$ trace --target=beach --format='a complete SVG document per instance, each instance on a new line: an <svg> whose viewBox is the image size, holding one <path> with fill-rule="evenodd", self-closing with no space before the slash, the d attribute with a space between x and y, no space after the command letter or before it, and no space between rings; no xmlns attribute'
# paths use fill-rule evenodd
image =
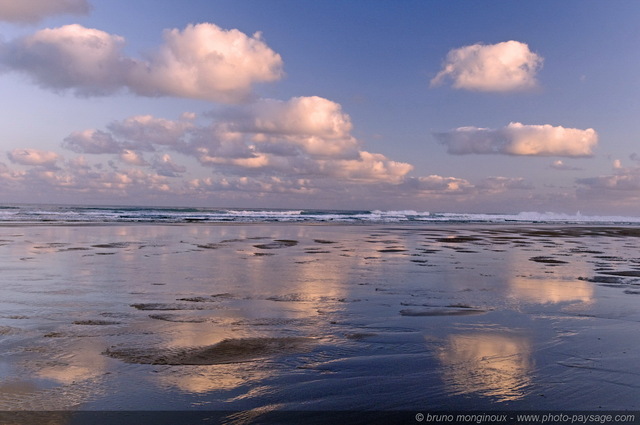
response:
<svg viewBox="0 0 640 425"><path fill-rule="evenodd" d="M640 410L640 307L640 227L629 226L537 224L329 224L325 223L59 224L10 224L0 226L0 267L3 276L0 291L0 411L234 411L233 423L247 423L271 411L401 411L410 413L439 411L566 410L605 411Z"/></svg>

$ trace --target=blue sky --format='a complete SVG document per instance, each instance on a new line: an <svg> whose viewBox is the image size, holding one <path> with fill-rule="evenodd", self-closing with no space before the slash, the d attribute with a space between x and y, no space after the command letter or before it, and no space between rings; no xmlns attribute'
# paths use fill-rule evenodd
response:
<svg viewBox="0 0 640 425"><path fill-rule="evenodd" d="M25 0L20 2L0 1L0 168L0 192L5 202L41 202L307 208L365 208L468 212L554 211L568 213L637 215L640 198L640 107L640 33L637 29L640 6L636 1L401 1L330 1L268 0L264 1L72 0Z"/></svg>

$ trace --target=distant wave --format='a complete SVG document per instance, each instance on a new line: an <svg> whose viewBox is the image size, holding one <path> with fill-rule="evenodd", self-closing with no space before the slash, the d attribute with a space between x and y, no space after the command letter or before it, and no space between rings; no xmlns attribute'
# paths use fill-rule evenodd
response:
<svg viewBox="0 0 640 425"><path fill-rule="evenodd" d="M220 222L255 223L268 222L334 223L405 223L409 222L436 223L528 223L607 224L640 224L640 217L620 216L591 216L579 214L565 214L550 212L522 212L515 214L493 214L434 212L421 212L413 210L349 210L283 209L202 208L114 207L76 206L25 205L0 205L0 223L167 223Z"/></svg>

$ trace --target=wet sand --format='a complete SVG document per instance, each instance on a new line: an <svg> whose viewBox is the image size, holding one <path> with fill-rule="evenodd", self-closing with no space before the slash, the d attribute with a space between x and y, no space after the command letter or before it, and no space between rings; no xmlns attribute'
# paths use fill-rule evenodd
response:
<svg viewBox="0 0 640 425"><path fill-rule="evenodd" d="M466 410L640 410L640 229L635 227L500 225L312 225L284 224L218 225L182 225L0 226L0 341L0 410L223 410L253 412L244 419L273 410L403 410L409 411Z"/></svg>

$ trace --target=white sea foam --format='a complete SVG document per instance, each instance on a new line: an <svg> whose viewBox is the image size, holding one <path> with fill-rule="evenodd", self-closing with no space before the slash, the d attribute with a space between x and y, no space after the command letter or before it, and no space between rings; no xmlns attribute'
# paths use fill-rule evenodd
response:
<svg viewBox="0 0 640 425"><path fill-rule="evenodd" d="M123 207L53 206L14 205L4 207L0 206L0 223L15 222L33 223L44 222L68 223L87 222L99 223L122 222L172 223L191 222L236 222L249 223L272 222L290 222L383 223L406 223L410 222L433 223L517 223L618 224L640 224L640 217L626 216L596 216L584 215L579 212L572 214L549 212L522 212L515 214L503 214L461 213L443 212L439 213L411 210L360 210L356 211L328 210L274 209L192 208Z"/></svg>

